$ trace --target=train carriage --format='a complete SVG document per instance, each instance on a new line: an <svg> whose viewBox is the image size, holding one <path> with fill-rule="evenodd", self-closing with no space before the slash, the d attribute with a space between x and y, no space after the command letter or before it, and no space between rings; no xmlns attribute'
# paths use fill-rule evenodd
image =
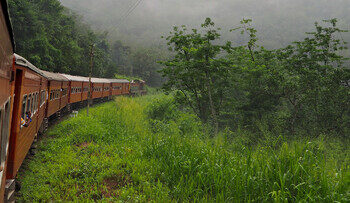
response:
<svg viewBox="0 0 350 203"><path fill-rule="evenodd" d="M103 98L107 98L110 99L111 95L110 90L111 92L111 84L109 80L107 79L103 79L104 81L103 88L103 92L102 96Z"/></svg>
<svg viewBox="0 0 350 203"><path fill-rule="evenodd" d="M45 77L48 81L47 85L48 87L48 97L47 108L46 117L49 117L57 113L60 115L61 110L67 106L68 102L68 94L67 96L68 90L68 79L61 75L57 73L54 73L46 71L42 71Z"/></svg>
<svg viewBox="0 0 350 203"><path fill-rule="evenodd" d="M125 79L109 79L109 80L111 84L111 96L123 95L124 94L128 93L128 87L129 81Z"/></svg>
<svg viewBox="0 0 350 203"><path fill-rule="evenodd" d="M89 79L85 77L68 75L69 74L60 74L69 80L68 95L68 103L72 104L75 103L83 101L87 99L87 97L89 89Z"/></svg>
<svg viewBox="0 0 350 203"><path fill-rule="evenodd" d="M83 82L83 88L82 97L82 101L87 101L89 93L90 86L89 79L90 78L83 77L87 80ZM92 89L92 86L91 87Z"/></svg>
<svg viewBox="0 0 350 203"><path fill-rule="evenodd" d="M19 55L15 55L13 68L15 76L14 77L14 87L15 91L13 116L11 128L11 133L9 151L10 149L9 155L7 177L9 179L14 179L36 136L42 122L43 118L41 110L43 110L41 103L42 82L46 82L43 79L43 73L33 65Z"/></svg>
<svg viewBox="0 0 350 203"><path fill-rule="evenodd" d="M141 80L133 80L130 84L130 94L133 95L142 95L146 94L145 85L145 81Z"/></svg>
<svg viewBox="0 0 350 203"><path fill-rule="evenodd" d="M7 164L8 156L9 142L11 127L12 118L13 102L14 88L12 87L14 74L13 75L12 68L13 61L14 43L12 29L8 13L7 1L1 0L0 3L0 87L1 85L0 94L0 138L1 142L0 149L0 195L1 195L0 202L2 202L4 197L6 180Z"/></svg>
<svg viewBox="0 0 350 203"><path fill-rule="evenodd" d="M97 78L91 78L92 86L92 99L103 98L106 93L105 93L106 91L104 89L105 86L110 84L108 80L107 79Z"/></svg>

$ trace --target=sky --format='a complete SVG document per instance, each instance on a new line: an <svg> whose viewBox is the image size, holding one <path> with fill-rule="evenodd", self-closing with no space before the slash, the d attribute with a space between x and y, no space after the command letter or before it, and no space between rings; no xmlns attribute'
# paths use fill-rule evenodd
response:
<svg viewBox="0 0 350 203"><path fill-rule="evenodd" d="M160 37L169 33L174 25L186 25L190 27L199 27L204 21L206 17L210 17L222 31L224 40L240 41L239 33L230 33L229 30L238 26L241 18L252 18L254 27L258 30L259 43L268 48L283 47L293 41L302 39L305 35L305 32L312 31L313 27L315 21L322 21L323 19L338 18L340 27L346 29L350 29L350 0L141 0L140 4L125 18L126 11L139 0L61 0L62 4L76 12L83 17L84 21L89 24L95 29L101 31L108 30L111 40L120 40L132 44L141 44L154 46L165 42ZM350 42L350 33L343 33L341 37Z"/></svg>

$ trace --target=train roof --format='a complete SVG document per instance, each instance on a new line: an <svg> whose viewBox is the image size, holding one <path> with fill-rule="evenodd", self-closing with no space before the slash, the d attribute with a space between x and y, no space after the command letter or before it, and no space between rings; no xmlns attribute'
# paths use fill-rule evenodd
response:
<svg viewBox="0 0 350 203"><path fill-rule="evenodd" d="M103 78L91 78L91 81L94 83L109 83L111 82L107 79Z"/></svg>
<svg viewBox="0 0 350 203"><path fill-rule="evenodd" d="M68 81L68 79L60 74L58 73L56 73L45 71L42 70L43 73L45 78L49 79L47 80L63 81Z"/></svg>
<svg viewBox="0 0 350 203"><path fill-rule="evenodd" d="M145 83L145 81L144 80L136 79L131 81L132 83L136 83L140 82L141 83Z"/></svg>
<svg viewBox="0 0 350 203"><path fill-rule="evenodd" d="M131 82L125 79L107 79L112 83L128 83Z"/></svg>
<svg viewBox="0 0 350 203"><path fill-rule="evenodd" d="M80 76L76 76L65 74L59 74L61 75L68 79L70 81L86 82L89 82L89 78Z"/></svg>
<svg viewBox="0 0 350 203"><path fill-rule="evenodd" d="M8 7L7 0L2 0L0 1L3 15L4 15L7 27L11 40L13 48L14 51L15 49L15 44L13 32L12 26L8 10Z"/></svg>
<svg viewBox="0 0 350 203"><path fill-rule="evenodd" d="M15 64L20 66L25 67L43 76L44 76L44 75L43 71L36 67L24 58L21 56L17 54L14 54L15 58Z"/></svg>

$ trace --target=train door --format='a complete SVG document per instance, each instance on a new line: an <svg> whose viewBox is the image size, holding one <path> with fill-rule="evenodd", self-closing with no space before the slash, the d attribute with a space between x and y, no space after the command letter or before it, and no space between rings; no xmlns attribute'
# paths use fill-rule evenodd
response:
<svg viewBox="0 0 350 203"><path fill-rule="evenodd" d="M13 108L12 116L11 129L11 133L9 147L9 155L8 166L7 175L6 173L7 178L13 178L14 157L14 153L16 142L16 138L20 128L21 124L21 113L24 109L25 111L26 106L22 107L22 98L20 97L24 96L21 94L22 88L23 78L24 74L23 70L18 69L16 70L15 81L15 86L14 99L13 106L17 108ZM28 98L24 98L24 104L25 106L25 101ZM24 108L23 110L21 109Z"/></svg>

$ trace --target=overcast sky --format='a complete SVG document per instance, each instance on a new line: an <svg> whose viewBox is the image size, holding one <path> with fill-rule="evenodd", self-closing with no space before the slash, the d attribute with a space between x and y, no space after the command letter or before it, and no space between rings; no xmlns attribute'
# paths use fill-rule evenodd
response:
<svg viewBox="0 0 350 203"><path fill-rule="evenodd" d="M139 0L61 0L62 4L81 14L87 23L92 24L94 29L101 30L109 30L112 39L119 39L130 42L150 44L155 43L159 43L161 35L168 33L173 25L181 25L198 26L203 22L206 17L211 17L217 25L223 29L225 39L235 40L238 37L226 31L237 26L242 18L252 18L262 44L268 47L273 47L284 46L292 41L298 40L305 36L304 33L312 30L314 22L324 19L335 18L339 19L341 27L346 29L350 29L350 0L142 0L138 6L124 21L120 22L127 10ZM348 33L343 36L349 42L350 36Z"/></svg>

